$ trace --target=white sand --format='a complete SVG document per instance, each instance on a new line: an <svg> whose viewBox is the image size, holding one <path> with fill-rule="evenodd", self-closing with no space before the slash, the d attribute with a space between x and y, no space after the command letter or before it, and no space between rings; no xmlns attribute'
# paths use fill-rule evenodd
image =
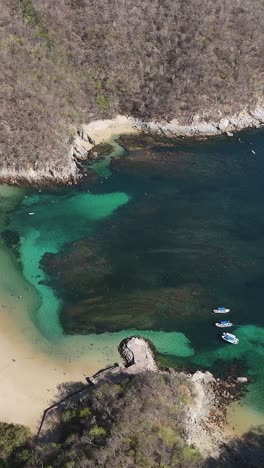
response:
<svg viewBox="0 0 264 468"><path fill-rule="evenodd" d="M15 327L10 318L6 313L1 315L0 324L0 360L1 364L0 373L0 418L2 421L19 423L27 425L34 431L41 416L42 412L51 402L57 393L57 387L61 382L74 380L79 381L83 378L82 373L89 374L89 369L86 362L76 364L69 363L57 363L43 354L39 353L29 345L21 332Z"/></svg>
<svg viewBox="0 0 264 468"><path fill-rule="evenodd" d="M104 358L95 350L90 352L91 360L87 358L87 352L74 359L70 359L72 343L70 343L68 358L60 359L59 355L65 356L65 348L67 341L63 345L62 349L57 345L52 349L51 345L40 335L29 316L28 312L32 312L37 306L39 299L34 290L25 280L6 250L3 247L0 251L0 357L0 420L24 424L35 430L42 412L51 402L57 393L57 386L61 383L67 381L79 381L92 374L103 364L98 362Z"/></svg>
<svg viewBox="0 0 264 468"><path fill-rule="evenodd" d="M134 134L139 132L139 128L136 128L135 121L131 118L119 115L116 118L103 120L98 120L94 121L87 125L82 125L82 131L84 135L88 134L90 138L94 141L96 145L105 142L107 142L120 135L127 134Z"/></svg>
<svg viewBox="0 0 264 468"><path fill-rule="evenodd" d="M64 337L61 342L53 345L45 341L27 317L24 311L19 323L15 321L15 315L7 308L0 310L0 421L19 423L29 426L33 432L36 432L43 410L48 406L59 399L58 386L65 382L85 382L85 377L92 375L101 368L113 363L118 359L117 344L114 339L105 339L105 348L108 344L109 353L106 353L104 347L100 348L100 343L95 342L95 346L91 347L92 335L90 341L88 337ZM21 306L18 312L22 312Z"/></svg>
<svg viewBox="0 0 264 468"><path fill-rule="evenodd" d="M97 120L81 127L80 132L80 136L76 136L73 146L78 149L79 155L82 154L84 148L84 157L86 157L86 151L91 150L94 146L103 143L110 143L114 149L109 156L116 157L123 154L124 150L115 140L118 136L126 134L135 134L140 132L136 125L134 119L119 115L116 118L103 120ZM89 139L93 140L93 144L89 143Z"/></svg>

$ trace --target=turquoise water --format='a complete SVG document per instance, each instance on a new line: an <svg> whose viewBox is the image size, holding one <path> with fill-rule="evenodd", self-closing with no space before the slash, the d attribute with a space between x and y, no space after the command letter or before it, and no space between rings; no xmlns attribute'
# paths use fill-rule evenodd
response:
<svg viewBox="0 0 264 468"><path fill-rule="evenodd" d="M25 276L38 290L42 299L41 306L35 318L37 325L45 336L51 339L59 338L63 333L58 313L61 303L53 289L41 283L46 277L40 265L41 258L46 252L55 253L59 251L65 243L73 242L80 239L84 235L90 235L99 220L109 216L120 206L128 202L129 196L124 193L115 193L97 196L89 193L81 193L56 196L52 194L39 194L25 197L18 216L14 220L19 225L20 243L19 251ZM27 214L34 213L34 215Z"/></svg>
<svg viewBox="0 0 264 468"><path fill-rule="evenodd" d="M258 131L243 134L231 139L223 137L203 142L178 142L172 145L156 143L150 147L138 138L137 144L142 149L130 150L122 160L116 160L106 178L102 177L93 188L83 186L54 192L30 192L10 215L8 230L20 236L19 252L24 275L37 289L42 300L41 306L31 318L42 334L53 343L71 335L100 334L101 342L110 333L118 339L136 333L151 338L165 362L183 366L209 368L223 374L243 372L253 377L246 401L261 412L264 405L264 327L263 301L264 261L264 161L263 154L264 132ZM235 325L234 330L241 342L233 348L220 340L221 332L213 326L215 319L210 310L217 305L231 306L231 318Z"/></svg>

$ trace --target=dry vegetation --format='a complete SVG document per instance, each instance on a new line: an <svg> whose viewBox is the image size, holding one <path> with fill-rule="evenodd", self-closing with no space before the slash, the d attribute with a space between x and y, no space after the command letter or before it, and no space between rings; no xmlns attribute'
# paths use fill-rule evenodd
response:
<svg viewBox="0 0 264 468"><path fill-rule="evenodd" d="M0 468L141 468L259 468L264 466L264 427L255 428L241 438L234 438L227 444L223 444L218 455L203 459L197 448L186 444L186 428L187 410L193 398L193 389L184 375L163 374L146 372L146 373L122 378L120 382L103 381L93 387L89 387L77 396L69 399L55 410L49 430L38 439L32 437L27 429L22 426L0 422ZM64 397L68 394L80 388L80 383L63 383L60 389L60 397Z"/></svg>
<svg viewBox="0 0 264 468"><path fill-rule="evenodd" d="M58 162L66 164L67 147L72 137L73 128L81 122L88 122L96 118L112 116L118 112L146 119L158 120L179 117L185 121L198 112L208 118L223 113L235 112L255 104L263 98L264 44L264 1L257 0L130 0L0 0L1 63L1 166L17 170L29 167L37 169L54 168Z"/></svg>
<svg viewBox="0 0 264 468"><path fill-rule="evenodd" d="M57 439L57 443L40 443L34 444L23 427L0 423L0 433L2 440L0 447L0 466L14 468L49 468L114 468L118 467L137 468L199 468L202 463L202 458L196 449L187 445L184 439L184 421L187 407L192 395L188 383L184 377L146 373L124 380L120 384L104 383L82 395L79 403L70 401L60 413L57 426L45 437L50 440Z"/></svg>

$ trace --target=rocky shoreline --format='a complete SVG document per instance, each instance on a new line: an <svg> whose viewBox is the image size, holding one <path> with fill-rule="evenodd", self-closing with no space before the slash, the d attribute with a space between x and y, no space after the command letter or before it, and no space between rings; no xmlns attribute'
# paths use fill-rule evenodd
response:
<svg viewBox="0 0 264 468"><path fill-rule="evenodd" d="M225 432L226 412L227 408L231 402L239 400L245 392L246 377L238 378L217 379L209 372L196 371L192 374L168 368L164 369L158 368L155 358L155 349L149 341L141 337L133 336L123 340L118 347L123 363L117 363L99 371L91 377L86 378L89 387L84 386L72 394L62 400L62 406L68 399L73 397L76 402L76 397L92 385L99 385L109 382L116 384L126 378L140 373L151 372L162 374L169 374L182 377L184 381L189 382L191 393L191 404L186 405L185 432L185 437L187 444L197 447L204 458L218 456L222 446L231 440L230 435ZM61 404L58 402L50 407L51 413L45 410L41 424L46 434L58 417L57 411L61 411Z"/></svg>
<svg viewBox="0 0 264 468"><path fill-rule="evenodd" d="M235 378L229 375L226 379L214 378L213 374L207 371L203 372L198 370L192 374L168 368L166 370L158 368L155 359L155 350L152 344L143 338L135 337L131 337L122 341L119 346L119 352L125 363L125 369L121 370L127 374L134 374L147 371L180 375L190 381L193 390L192 399L192 403L187 410L185 426L186 440L188 444L196 446L204 457L217 456L220 452L222 445L228 443L230 439L230 435L226 433L225 429L227 409L232 402L240 400L246 391L246 384L248 380L246 377L241 377ZM116 376L116 367L113 374Z"/></svg>
<svg viewBox="0 0 264 468"><path fill-rule="evenodd" d="M146 134L171 138L183 137L190 138L206 138L224 134L231 137L237 132L251 128L261 128L264 124L264 106L258 106L254 109L240 112L230 116L222 117L209 123L198 115L193 116L188 124L182 124L178 119L174 119L169 122L157 122L153 121L147 122L132 117L119 115L111 120L98 120L82 126L78 132L71 148L70 153L75 160L81 161L88 160L91 155L99 144L111 141L115 146L120 147L114 140L117 137L126 134Z"/></svg>
<svg viewBox="0 0 264 468"><path fill-rule="evenodd" d="M251 110L245 110L229 116L223 116L209 122L205 120L198 115L191 116L189 124L181 124L178 119L174 119L167 123L150 122L148 123L137 120L135 120L136 127L143 131L152 132L164 135L168 137L175 137L179 136L184 137L195 137L200 136L207 137L225 134L232 137L234 133L250 128L258 128L264 125L264 110L263 106L257 106Z"/></svg>
<svg viewBox="0 0 264 468"><path fill-rule="evenodd" d="M204 456L215 456L219 454L222 445L228 443L230 439L230 435L226 433L225 428L227 413L227 409L232 402L240 400L245 392L245 388L246 378L240 378L236 379L230 376L225 379L215 379L213 375L209 372L204 372L196 371L190 378L195 390L196 397L194 399L192 407L189 410L189 419L187 422L188 443L196 445Z"/></svg>
<svg viewBox="0 0 264 468"><path fill-rule="evenodd" d="M215 378L212 373L207 371L203 372L198 370L192 374L185 372L179 372L173 369L159 369L155 361L155 349L152 344L142 338L134 337L124 340L119 347L119 351L124 360L126 367L126 372L132 374L144 371L149 371L161 373L170 373L176 375L181 375L189 380L193 389L192 403L187 410L185 428L187 444L196 446L204 457L217 456L220 452L222 445L228 443L230 439L230 435L226 433L225 429L227 409L232 402L240 400L246 391L246 384L248 380L246 377L239 377L235 378L229 375L226 379ZM127 354L127 350L132 351L133 359Z"/></svg>
<svg viewBox="0 0 264 468"><path fill-rule="evenodd" d="M187 124L181 123L177 118L167 122L163 121L159 122L151 121L146 122L133 117L119 115L112 119L96 120L87 125L83 125L77 130L67 154L64 158L62 165L54 165L52 161L47 161L45 167L39 168L32 166L29 170L18 165L0 168L0 182L15 185L32 185L43 186L72 185L92 179L94 182L94 173L84 162L94 162L98 156L95 148L103 143L112 143L114 153L122 151L122 149L115 140L119 136L126 134L148 134L170 138L182 137L191 138L205 138L225 134L231 137L236 132L251 128L258 128L264 125L264 107L260 105L251 110L245 110L230 116L220 116L217 120L207 121L198 115L191 116Z"/></svg>
<svg viewBox="0 0 264 468"><path fill-rule="evenodd" d="M96 385L111 381L110 382L117 383L126 377L145 372L153 372L163 374L169 374L181 376L190 383L191 391L191 404L186 405L185 432L185 439L188 444L196 446L204 457L217 456L220 452L221 447L231 441L230 436L225 431L226 413L227 409L231 402L240 400L246 390L247 377L241 377L237 378L229 377L226 379L215 379L213 375L208 371L204 372L198 370L192 374L168 368L164 369L157 366L155 358L155 349L149 341L141 337L133 336L123 340L120 344L118 348L120 355L123 359L123 363L114 365L99 371L93 376L86 379L89 385Z"/></svg>

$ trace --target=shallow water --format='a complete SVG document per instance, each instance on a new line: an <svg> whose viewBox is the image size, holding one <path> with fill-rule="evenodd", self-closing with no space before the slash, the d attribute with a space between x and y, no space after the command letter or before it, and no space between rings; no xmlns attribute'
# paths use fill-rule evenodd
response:
<svg viewBox="0 0 264 468"><path fill-rule="evenodd" d="M263 131L254 131L232 138L222 137L204 142L177 142L173 146L159 143L149 148L138 139L137 149L129 151L121 164L115 163L111 169L112 176L106 178L102 177L94 187L82 187L54 192L28 193L21 203L10 213L8 231L5 236L12 252L20 257L24 276L37 289L41 305L30 312L33 323L51 344L53 350L60 345L62 354L88 352L90 346L105 348L105 360L117 356L107 348L115 345L124 337L137 332L151 339L156 346L164 364L174 364L178 366L209 368L220 374L245 373L253 379L244 402L264 417L264 316L262 312L262 294L264 278L264 184ZM210 311L214 305L226 305L231 307L230 319L237 325L233 328L240 340L239 345L233 347L221 341L221 332L213 326L215 319ZM20 239L19 246L9 241L18 232ZM44 253L54 254L47 258Z"/></svg>

